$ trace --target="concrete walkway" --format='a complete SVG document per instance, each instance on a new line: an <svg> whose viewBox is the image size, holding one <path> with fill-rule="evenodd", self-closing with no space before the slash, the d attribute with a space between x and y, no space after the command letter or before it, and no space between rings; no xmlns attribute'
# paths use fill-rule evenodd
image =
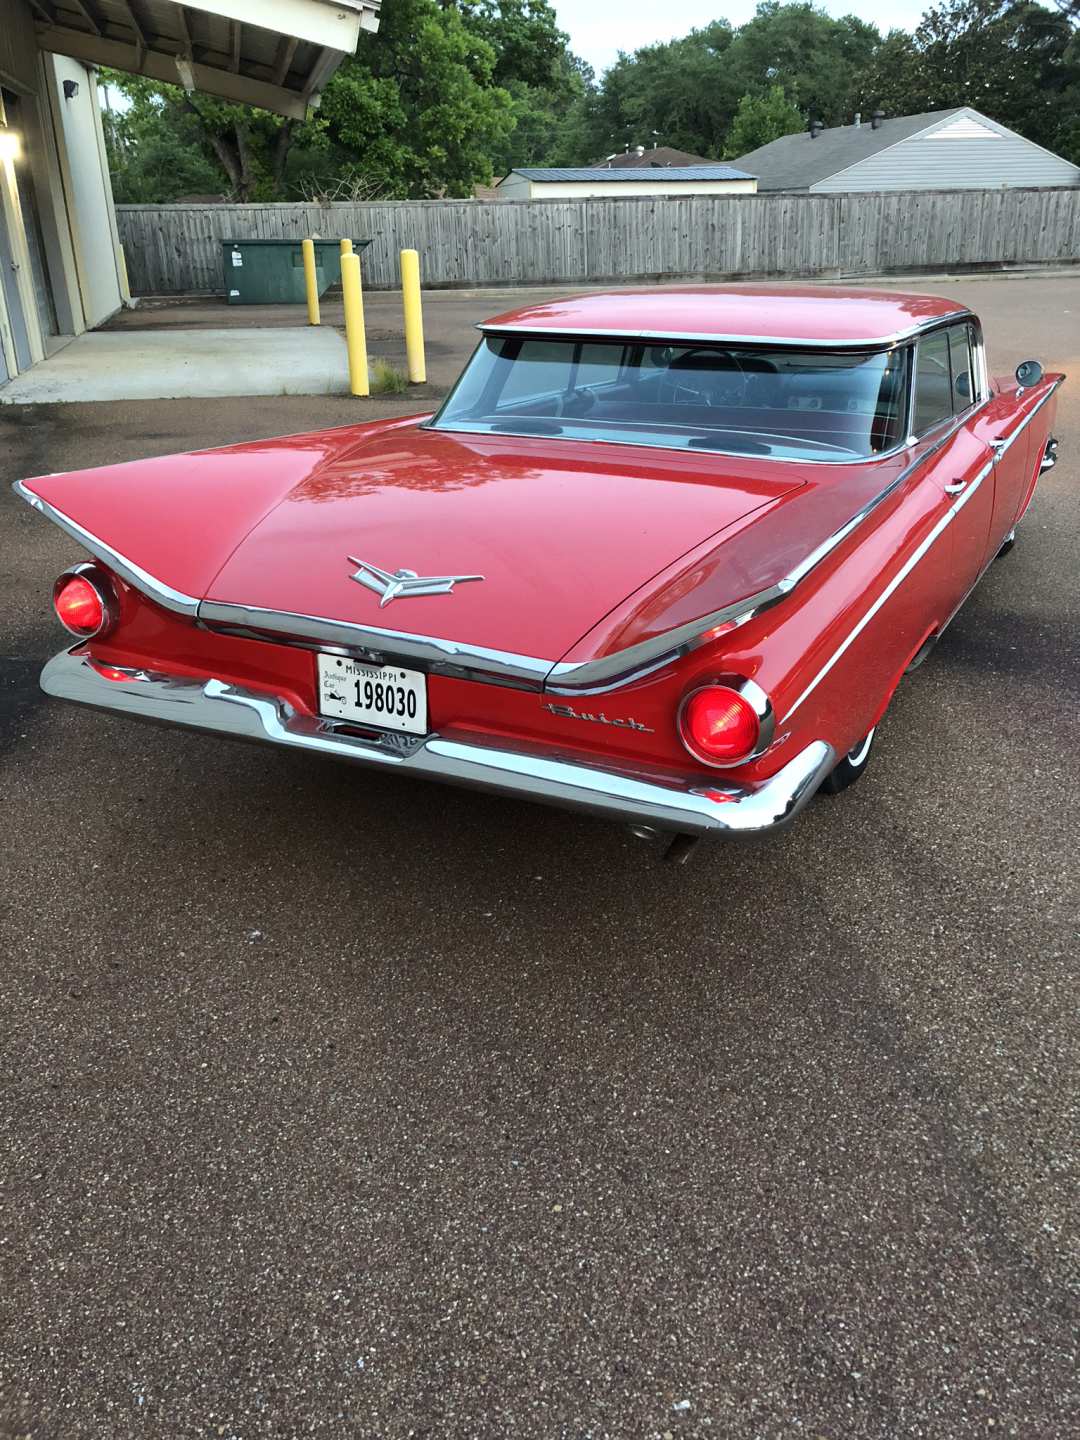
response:
<svg viewBox="0 0 1080 1440"><path fill-rule="evenodd" d="M133 329L87 332L45 361L0 389L0 403L14 404L271 395L327 395L348 393L347 354L343 337L333 327L304 327L287 330L243 327L188 329Z"/></svg>

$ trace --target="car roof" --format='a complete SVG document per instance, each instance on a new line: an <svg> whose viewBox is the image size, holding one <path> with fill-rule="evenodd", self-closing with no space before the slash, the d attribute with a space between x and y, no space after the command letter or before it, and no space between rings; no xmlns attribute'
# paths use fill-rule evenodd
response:
<svg viewBox="0 0 1080 1440"><path fill-rule="evenodd" d="M803 344L817 347L889 344L945 319L970 314L964 305L938 296L881 290L825 286L756 285L700 286L630 289L576 295L522 307L485 320L478 328L485 332L552 332L580 336L676 340L681 339Z"/></svg>

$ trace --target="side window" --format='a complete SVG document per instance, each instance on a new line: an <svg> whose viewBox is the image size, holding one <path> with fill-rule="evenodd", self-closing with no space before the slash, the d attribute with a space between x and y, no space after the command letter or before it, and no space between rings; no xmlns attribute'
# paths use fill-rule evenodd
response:
<svg viewBox="0 0 1080 1440"><path fill-rule="evenodd" d="M960 413L967 409L973 402L976 392L973 350L973 336L971 326L965 325L950 327L949 331L954 411Z"/></svg>
<svg viewBox="0 0 1080 1440"><path fill-rule="evenodd" d="M498 399L498 409L523 401L532 401L559 393L567 388L570 372L570 350L564 341L543 341L529 339L522 341L510 340L503 343L502 358L512 360L504 377Z"/></svg>
<svg viewBox="0 0 1080 1440"><path fill-rule="evenodd" d="M953 413L951 372L948 333L940 329L920 340L917 347L913 427L915 435L921 435Z"/></svg>

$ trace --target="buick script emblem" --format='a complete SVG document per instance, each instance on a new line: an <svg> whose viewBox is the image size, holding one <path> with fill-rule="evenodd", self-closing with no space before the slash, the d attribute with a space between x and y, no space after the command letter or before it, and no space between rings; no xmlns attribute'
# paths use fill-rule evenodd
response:
<svg viewBox="0 0 1080 1440"><path fill-rule="evenodd" d="M417 597L451 593L456 583L484 580L482 575L420 576L414 571L403 568L391 573L353 556L348 556L349 561L359 568L349 577L380 596L380 608L384 607L397 598Z"/></svg>

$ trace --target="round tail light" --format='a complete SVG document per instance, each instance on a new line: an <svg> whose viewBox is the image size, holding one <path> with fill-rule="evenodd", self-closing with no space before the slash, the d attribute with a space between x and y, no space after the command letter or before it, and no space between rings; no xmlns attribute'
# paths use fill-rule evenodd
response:
<svg viewBox="0 0 1080 1440"><path fill-rule="evenodd" d="M117 606L114 592L104 574L96 566L86 564L74 568L59 577L54 586L53 603L58 618L68 631L80 639L89 639L107 633L116 624Z"/></svg>
<svg viewBox="0 0 1080 1440"><path fill-rule="evenodd" d="M679 730L684 745L696 759L713 766L734 765L750 759L760 752L771 738L772 712L767 696L752 681L739 681L731 684L719 682L707 685L691 692L684 698L679 715Z"/></svg>

